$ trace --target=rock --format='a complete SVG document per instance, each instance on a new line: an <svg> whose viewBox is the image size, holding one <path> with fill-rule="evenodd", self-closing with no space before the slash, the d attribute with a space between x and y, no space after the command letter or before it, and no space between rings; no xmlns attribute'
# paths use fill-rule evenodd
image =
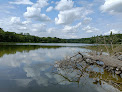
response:
<svg viewBox="0 0 122 92"><path fill-rule="evenodd" d="M94 63L96 63L96 61L94 60L91 61Z"/></svg>
<svg viewBox="0 0 122 92"><path fill-rule="evenodd" d="M122 72L122 67L120 69Z"/></svg>
<svg viewBox="0 0 122 92"><path fill-rule="evenodd" d="M113 67L108 67L108 71L113 71Z"/></svg>
<svg viewBox="0 0 122 92"><path fill-rule="evenodd" d="M118 75L121 74L121 71L116 71L114 72Z"/></svg>
<svg viewBox="0 0 122 92"><path fill-rule="evenodd" d="M117 71L120 70L121 67L119 65L116 69Z"/></svg>
<svg viewBox="0 0 122 92"><path fill-rule="evenodd" d="M113 70L110 71L114 74L116 72Z"/></svg>
<svg viewBox="0 0 122 92"><path fill-rule="evenodd" d="M104 70L107 66L105 65L103 65Z"/></svg>
<svg viewBox="0 0 122 92"><path fill-rule="evenodd" d="M91 59L86 59L86 62L89 63L93 63Z"/></svg>
<svg viewBox="0 0 122 92"><path fill-rule="evenodd" d="M122 72L120 75L121 79L122 77Z"/></svg>
<svg viewBox="0 0 122 92"><path fill-rule="evenodd" d="M118 60L121 60L122 62L122 56L121 54L118 58Z"/></svg>
<svg viewBox="0 0 122 92"><path fill-rule="evenodd" d="M114 67L110 67L110 70L114 70Z"/></svg>
<svg viewBox="0 0 122 92"><path fill-rule="evenodd" d="M109 66L106 66L105 69L108 70L109 70Z"/></svg>
<svg viewBox="0 0 122 92"><path fill-rule="evenodd" d="M103 66L105 64L101 61L96 61L96 64L100 66Z"/></svg>

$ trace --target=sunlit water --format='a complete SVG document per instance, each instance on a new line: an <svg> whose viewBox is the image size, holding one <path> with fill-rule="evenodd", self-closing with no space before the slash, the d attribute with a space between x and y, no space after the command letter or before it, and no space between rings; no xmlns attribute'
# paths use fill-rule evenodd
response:
<svg viewBox="0 0 122 92"><path fill-rule="evenodd" d="M35 43L37 44L32 44L24 43L26 44L21 43L17 43L17 44L10 45L12 44L6 45L0 45L0 92L108 92L108 91L112 92L119 91L111 85L110 85L106 82L102 85L98 83L95 83L94 78L99 78L100 76L104 79L103 80L110 77L111 80L115 80L116 82L116 77L118 81L122 81L122 79L117 76L110 75L105 71L104 71L102 67L92 66L94 70L94 73L88 74L90 75L83 77L85 78L81 78L80 83L78 84L74 82L69 82L65 80L65 82L63 77L52 73L52 66L56 60L57 61L58 61L74 54L75 53L77 53L79 51L85 53L85 52L89 52L90 50L79 47L82 46L89 45L87 44L44 44ZM73 72L71 76L73 76L75 75L75 71L74 74ZM97 76L93 76L96 74L97 74Z"/></svg>

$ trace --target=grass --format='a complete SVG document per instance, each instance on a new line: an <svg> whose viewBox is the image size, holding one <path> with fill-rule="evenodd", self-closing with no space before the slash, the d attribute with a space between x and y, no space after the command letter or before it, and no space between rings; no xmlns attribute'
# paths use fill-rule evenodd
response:
<svg viewBox="0 0 122 92"><path fill-rule="evenodd" d="M108 55L112 55L116 53L114 52L119 53L117 52L122 52L122 44L113 44L113 50L111 45L102 45L88 46L87 46L83 48L89 49L94 51L101 52L102 49L102 52L106 52L110 54Z"/></svg>

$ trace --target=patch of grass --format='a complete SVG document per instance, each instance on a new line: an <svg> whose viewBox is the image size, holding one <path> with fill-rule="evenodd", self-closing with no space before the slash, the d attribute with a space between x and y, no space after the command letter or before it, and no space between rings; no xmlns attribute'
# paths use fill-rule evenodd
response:
<svg viewBox="0 0 122 92"><path fill-rule="evenodd" d="M116 51L116 53L121 52L122 52L122 44L113 44L113 50L111 45L102 45L88 46L87 46L83 48L89 49L94 51L101 52L102 49L102 52L106 52L110 54L111 55L113 55ZM108 49L108 50L107 51L107 49Z"/></svg>

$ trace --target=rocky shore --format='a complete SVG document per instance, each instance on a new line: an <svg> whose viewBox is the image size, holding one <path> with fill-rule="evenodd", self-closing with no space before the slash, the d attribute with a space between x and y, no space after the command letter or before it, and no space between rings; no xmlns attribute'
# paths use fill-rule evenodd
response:
<svg viewBox="0 0 122 92"><path fill-rule="evenodd" d="M88 53L88 55L83 55L82 53L78 52L77 54L69 58L70 59L63 60L60 62L56 62L55 65L57 67L62 67L66 66L67 68L67 66L80 62L78 63L83 62L84 62L89 65L97 65L102 67L106 70L110 72L121 76L122 79L122 53L120 52L121 53L117 53L113 56L103 55L97 55L92 53L92 55Z"/></svg>
<svg viewBox="0 0 122 92"><path fill-rule="evenodd" d="M122 90L122 84L121 80L122 76L122 62L121 58L122 59L121 55L122 55L121 53L118 53L112 56L107 55L103 55L97 54L97 55L92 53L84 54L80 52L76 53L74 56L66 57L65 59L55 62L53 69L52 69L54 74L56 74L62 77L69 82L74 82L79 83L81 78L82 78L88 74L88 76L94 80L96 81L93 83L100 83L101 85L101 81L103 81L119 89L120 90ZM72 75L73 73L74 77L72 78L71 74Z"/></svg>
<svg viewBox="0 0 122 92"><path fill-rule="evenodd" d="M104 69L108 71L116 74L121 76L122 78L122 52L120 52L113 55L114 56L102 55L97 55L93 54L88 56L85 56L86 60L86 63L91 64L96 64L100 66L103 66ZM99 62L103 62L104 63L99 63Z"/></svg>

